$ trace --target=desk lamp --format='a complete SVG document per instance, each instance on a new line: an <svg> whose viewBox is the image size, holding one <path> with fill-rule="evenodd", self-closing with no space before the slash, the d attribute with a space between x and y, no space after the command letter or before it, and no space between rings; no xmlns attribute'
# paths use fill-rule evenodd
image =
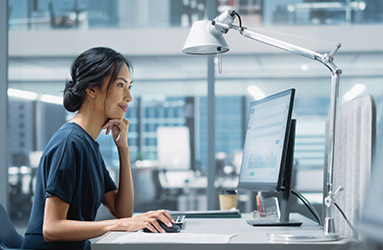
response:
<svg viewBox="0 0 383 250"><path fill-rule="evenodd" d="M328 162L325 171L327 171L326 185L326 189L328 193L324 200L326 214L323 224L323 234L319 238L330 240L335 240L339 239L339 235L335 233L334 220L331 216L331 208L335 202L336 197L343 188L338 188L336 192L333 192L333 178L334 162L335 140L335 130L338 104L339 90L339 78L342 72L333 62L333 58L335 54L341 46L340 42L330 53L323 54L307 49L279 40L251 31L242 25L241 16L234 10L228 10L218 15L213 21L205 20L197 21L193 24L182 50L183 53L194 55L204 55L221 54L230 50L223 36L231 29L237 31L243 36L283 50L315 60L321 63L329 69L331 73L331 100L329 113L331 118L330 123L329 130L331 138L328 149ZM303 235L290 235L288 236L281 236L286 240L312 240L313 236L304 237ZM239 26L233 24L238 16Z"/></svg>

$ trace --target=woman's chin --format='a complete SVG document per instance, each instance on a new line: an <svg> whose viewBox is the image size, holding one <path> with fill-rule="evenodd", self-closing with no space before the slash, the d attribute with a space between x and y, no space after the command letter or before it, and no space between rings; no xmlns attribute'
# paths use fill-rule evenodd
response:
<svg viewBox="0 0 383 250"><path fill-rule="evenodd" d="M120 120L124 118L124 115L115 115L107 117L110 119L108 120Z"/></svg>

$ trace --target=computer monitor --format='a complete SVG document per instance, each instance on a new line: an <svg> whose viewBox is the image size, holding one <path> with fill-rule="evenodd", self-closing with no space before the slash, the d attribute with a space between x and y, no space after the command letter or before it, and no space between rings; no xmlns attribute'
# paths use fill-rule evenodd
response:
<svg viewBox="0 0 383 250"><path fill-rule="evenodd" d="M295 89L291 89L266 97L264 99L251 102L250 106L241 168L239 178L238 188L256 191L281 192L280 203L280 216L279 220L273 219L269 221L267 219L246 221L251 225L256 226L298 226L302 223L289 220L289 208L288 204L290 193L290 184L293 161L295 133L295 120L291 120L295 93Z"/></svg>

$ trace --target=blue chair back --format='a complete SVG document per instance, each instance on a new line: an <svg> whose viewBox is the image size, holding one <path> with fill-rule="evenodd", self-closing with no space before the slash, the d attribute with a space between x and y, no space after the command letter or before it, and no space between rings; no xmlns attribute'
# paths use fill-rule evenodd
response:
<svg viewBox="0 0 383 250"><path fill-rule="evenodd" d="M20 248L21 245L23 240L23 237L17 233L5 209L1 203L0 204L0 249L15 248Z"/></svg>

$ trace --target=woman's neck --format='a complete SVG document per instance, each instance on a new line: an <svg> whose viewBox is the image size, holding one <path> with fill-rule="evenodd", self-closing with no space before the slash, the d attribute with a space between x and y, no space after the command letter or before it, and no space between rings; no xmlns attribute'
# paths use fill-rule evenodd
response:
<svg viewBox="0 0 383 250"><path fill-rule="evenodd" d="M102 128L106 121L102 118L97 116L96 114L87 112L81 112L81 110L69 121L75 123L82 127L92 138L96 141L102 129Z"/></svg>

